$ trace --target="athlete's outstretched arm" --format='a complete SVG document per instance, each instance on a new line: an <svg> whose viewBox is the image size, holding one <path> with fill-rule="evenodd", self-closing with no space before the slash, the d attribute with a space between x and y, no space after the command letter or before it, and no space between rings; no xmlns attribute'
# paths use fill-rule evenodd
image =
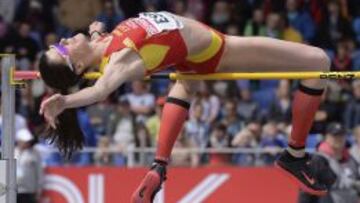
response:
<svg viewBox="0 0 360 203"><path fill-rule="evenodd" d="M105 71L103 76L98 79L94 86L88 87L81 90L75 93L64 96L64 109L70 108L74 108L89 105L103 100L117 88L126 81L126 74L121 73L121 71Z"/></svg>
<svg viewBox="0 0 360 203"><path fill-rule="evenodd" d="M64 101L64 108L74 108L88 105L104 100L110 94L126 81L130 79L128 75L128 71L126 71L126 65L121 57L120 59L115 56L112 57L103 74L96 82L93 86L85 88L75 93L71 94L65 96Z"/></svg>

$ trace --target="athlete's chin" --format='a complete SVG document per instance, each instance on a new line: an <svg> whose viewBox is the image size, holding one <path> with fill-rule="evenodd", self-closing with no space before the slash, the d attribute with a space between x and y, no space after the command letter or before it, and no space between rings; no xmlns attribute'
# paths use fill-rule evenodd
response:
<svg viewBox="0 0 360 203"><path fill-rule="evenodd" d="M76 35L75 35L72 39L74 43L88 43L90 42L90 38L87 36L81 33L80 33Z"/></svg>

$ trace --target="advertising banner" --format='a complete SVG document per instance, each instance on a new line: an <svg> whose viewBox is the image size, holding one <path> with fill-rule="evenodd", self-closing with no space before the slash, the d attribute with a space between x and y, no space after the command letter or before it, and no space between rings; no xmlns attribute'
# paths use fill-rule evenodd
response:
<svg viewBox="0 0 360 203"><path fill-rule="evenodd" d="M203 202L212 203L296 203L298 193L298 189L291 181L284 177L275 168L250 168L228 167L204 167L202 168L171 168L168 172L168 179L163 186L163 188L156 197L156 203L199 203ZM126 203L130 202L130 196L140 182L147 170L144 168L134 168L130 169L126 168L98 167L64 167L60 168L48 168L44 186L45 190L43 200L44 203Z"/></svg>

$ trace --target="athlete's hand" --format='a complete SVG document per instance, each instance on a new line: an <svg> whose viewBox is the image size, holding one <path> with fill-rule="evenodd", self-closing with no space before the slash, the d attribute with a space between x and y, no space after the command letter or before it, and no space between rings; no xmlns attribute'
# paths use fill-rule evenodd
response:
<svg viewBox="0 0 360 203"><path fill-rule="evenodd" d="M91 25L90 23L89 30L89 34L92 35L92 33L96 32L101 33L105 32L105 24L103 23L98 21L94 21Z"/></svg>
<svg viewBox="0 0 360 203"><path fill-rule="evenodd" d="M65 110L65 98L63 95L59 94L55 94L43 101L42 102L41 104L39 113L42 115L44 115L45 119L50 125L52 128L56 129L56 120L57 116Z"/></svg>

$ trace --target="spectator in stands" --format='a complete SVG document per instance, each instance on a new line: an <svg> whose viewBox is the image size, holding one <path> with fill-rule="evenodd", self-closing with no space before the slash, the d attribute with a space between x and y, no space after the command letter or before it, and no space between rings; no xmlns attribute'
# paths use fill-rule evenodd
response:
<svg viewBox="0 0 360 203"><path fill-rule="evenodd" d="M250 21L247 20L253 17L254 17L255 11L256 13L259 9L261 11L263 6L264 0L236 0L238 1L234 1L234 12L235 10L234 14L237 24L240 24L242 27ZM263 16L263 11L262 14Z"/></svg>
<svg viewBox="0 0 360 203"><path fill-rule="evenodd" d="M218 2L217 0L213 6L213 8L211 14L211 20L210 20L212 27L221 31L225 31L226 25L230 22L231 18L230 6L228 2L223 0L219 0Z"/></svg>
<svg viewBox="0 0 360 203"><path fill-rule="evenodd" d="M46 33L55 31L55 26L58 25L58 12L57 14L59 2L57 1L40 1L38 0L38 1L41 5L41 14L40 19L38 19L42 24L37 23L39 22L34 21L32 22L38 25L38 28L36 29L42 30L42 32Z"/></svg>
<svg viewBox="0 0 360 203"><path fill-rule="evenodd" d="M202 106L202 115L201 119L206 122L206 123L211 124L216 120L220 112L220 100L218 96L213 93L211 84L207 82L202 82L199 87L197 97L195 98L195 102L200 102Z"/></svg>
<svg viewBox="0 0 360 203"><path fill-rule="evenodd" d="M239 28L236 24L229 24L226 28L226 34L230 35L234 35L236 36L240 35Z"/></svg>
<svg viewBox="0 0 360 203"><path fill-rule="evenodd" d="M202 0L187 0L189 6L190 5L191 5L190 7L188 6L188 10L195 19L202 21L204 21L205 15L205 13L207 10L206 4L210 2L205 2Z"/></svg>
<svg viewBox="0 0 360 203"><path fill-rule="evenodd" d="M267 15L266 21L265 36L267 37L276 38L280 38L281 35L280 30L281 20L281 16L277 13L271 13Z"/></svg>
<svg viewBox="0 0 360 203"><path fill-rule="evenodd" d="M58 37L56 33L51 32L47 34L46 34L44 42L45 47L44 45L43 49L44 48L50 47L49 46L54 44L59 41Z"/></svg>
<svg viewBox="0 0 360 203"><path fill-rule="evenodd" d="M327 0L308 0L310 1L303 2L303 8L309 11L310 14L316 26L317 26L322 22L326 15L325 13L326 11L326 6Z"/></svg>
<svg viewBox="0 0 360 203"><path fill-rule="evenodd" d="M136 116L136 120L139 122L145 122L150 114L153 112L155 105L155 99L154 95L149 92L148 84L144 81L134 81L131 86L133 91L125 95L125 97L129 102L131 110Z"/></svg>
<svg viewBox="0 0 360 203"><path fill-rule="evenodd" d="M155 9L157 11L165 10L169 10L170 8L170 2L167 0L143 0L143 1L145 5L145 7L148 5L152 5Z"/></svg>
<svg viewBox="0 0 360 203"><path fill-rule="evenodd" d="M286 3L286 10L287 16L286 16L290 26L291 26L301 33L301 34L303 38L306 42L311 42L315 34L315 27L312 19L309 13L305 10L300 8L299 5L299 1L297 0L287 0Z"/></svg>
<svg viewBox="0 0 360 203"><path fill-rule="evenodd" d="M352 67L351 49L350 48L346 40L339 40L341 41L337 42L336 49L336 53L332 63L332 70L335 71L351 71Z"/></svg>
<svg viewBox="0 0 360 203"><path fill-rule="evenodd" d="M136 131L135 136L136 134L135 141L135 146L140 149L148 148L152 146L151 138L149 132L144 123L140 122L137 122L135 128ZM140 153L135 153L135 157L137 161L137 163L141 166L148 165L152 163L153 159L152 153L146 152L138 152Z"/></svg>
<svg viewBox="0 0 360 203"><path fill-rule="evenodd" d="M164 105L166 101L166 98L164 97L158 97L156 101L155 114L149 118L146 122L146 126L149 132L151 139L152 146L153 145L155 145L160 127L160 122L162 110Z"/></svg>
<svg viewBox="0 0 360 203"><path fill-rule="evenodd" d="M343 120L342 116L343 112L343 108L341 92L341 87L337 82L333 81L328 83L328 87L323 95L323 101L315 115L313 125L311 130L310 131L311 134L320 134L324 135L326 130L326 127L329 122L339 122Z"/></svg>
<svg viewBox="0 0 360 203"><path fill-rule="evenodd" d="M90 122L93 127L98 135L105 135L108 133L106 128L107 126L110 122L111 117L108 115L113 115L113 111L114 111L113 107L110 105L108 99L104 101L100 102L95 105L89 106L87 110L88 113L90 118Z"/></svg>
<svg viewBox="0 0 360 203"><path fill-rule="evenodd" d="M30 131L26 129L21 129L16 133L16 137L17 145L15 151L15 156L17 160L17 193L18 191L17 199L17 203L35 203L39 201L42 189L44 176L42 167L40 154L34 149L34 138Z"/></svg>
<svg viewBox="0 0 360 203"><path fill-rule="evenodd" d="M245 128L236 134L231 143L231 146L237 148L253 148L255 149L258 145L258 143L255 136L253 132L247 128ZM234 154L232 159L234 164L244 166L254 166L256 163L256 158L255 154L247 153L238 153Z"/></svg>
<svg viewBox="0 0 360 203"><path fill-rule="evenodd" d="M18 30L18 38L16 39L15 46L15 52L17 56L18 64L18 68L24 70L28 70L32 68L31 65L34 61L36 55L39 50L39 47L37 43L30 35L31 28L29 24L24 22L25 23L20 23Z"/></svg>
<svg viewBox="0 0 360 203"><path fill-rule="evenodd" d="M3 17L5 22L9 23L12 22L15 14L16 2L12 0L4 0L0 2L0 16L2 16L1 18Z"/></svg>
<svg viewBox="0 0 360 203"><path fill-rule="evenodd" d="M85 139L84 146L87 147L96 147L98 138L94 129L91 123L90 124L90 119L88 114L86 110L86 108L79 108L77 112L78 120L80 127L82 130L84 134L84 141ZM81 152L74 154L71 161L73 165L74 164L78 166L88 166L92 161L91 157L92 157L91 153L87 152Z"/></svg>
<svg viewBox="0 0 360 203"><path fill-rule="evenodd" d="M237 113L237 108L236 101L233 99L227 99L226 101L225 99L223 110L223 117L221 121L221 123L225 125L226 127L226 132L227 134L230 138L231 139L242 129L244 124L243 123L240 119Z"/></svg>
<svg viewBox="0 0 360 203"><path fill-rule="evenodd" d="M112 1L107 0L103 5L103 8L100 14L98 16L97 14L96 20L104 23L105 24L105 28L107 32L111 32L119 22L120 22L125 19L124 18L121 14L116 12L116 10Z"/></svg>
<svg viewBox="0 0 360 203"><path fill-rule="evenodd" d="M207 146L209 139L209 124L202 119L203 111L203 105L199 102L195 102L192 106L192 110L190 114L190 119L185 123L184 128L184 134L189 141L190 142L190 146L195 147L193 148L203 149ZM199 165L197 164L200 163L200 156L201 155L197 154L197 160L195 165Z"/></svg>
<svg viewBox="0 0 360 203"><path fill-rule="evenodd" d="M254 137L254 141L256 144L257 145L259 144L261 140L262 128L262 123L261 125L260 121L256 120L251 120L247 122L246 127L253 135Z"/></svg>
<svg viewBox="0 0 360 203"><path fill-rule="evenodd" d="M244 36L263 36L265 35L265 31L264 18L263 10L258 8L258 9L253 10L252 18L249 20L247 22L245 26L244 32Z"/></svg>
<svg viewBox="0 0 360 203"><path fill-rule="evenodd" d="M28 83L29 92L30 90L29 94L32 98L29 98L31 104L30 108L29 117L27 118L31 118L29 122L29 125L33 126L32 130L33 130L35 134L41 133L40 132L38 127L43 125L43 120L42 116L38 114L38 111L40 107L42 97L45 93L46 89L44 82L41 80L34 80Z"/></svg>
<svg viewBox="0 0 360 203"><path fill-rule="evenodd" d="M276 100L271 104L269 112L269 118L278 122L285 123L290 123L291 117L291 107L290 86L290 81L288 80L281 80L277 89L276 94Z"/></svg>
<svg viewBox="0 0 360 203"><path fill-rule="evenodd" d="M220 98L220 103L222 99L221 98L233 97L236 95L232 94L234 89L236 89L235 86L231 85L233 84L233 81L214 81L212 84L213 93L219 98Z"/></svg>
<svg viewBox="0 0 360 203"><path fill-rule="evenodd" d="M191 18L196 18L189 12L188 8L188 4L186 0L176 0L173 2L172 9L172 10L174 13L175 14L186 17Z"/></svg>
<svg viewBox="0 0 360 203"><path fill-rule="evenodd" d="M173 1L171 6L172 10L173 13L177 15L184 16L188 15L187 14L187 10L188 8L187 1L185 0L176 0L174 1Z"/></svg>
<svg viewBox="0 0 360 203"><path fill-rule="evenodd" d="M358 198L357 192L360 191L360 182L356 180L358 180L360 176L360 173L356 167L354 160L350 158L348 150L346 146L346 131L344 127L339 123L330 123L327 128L325 140L320 144L318 150L321 156L325 157L332 171L337 177L335 184L331 188L327 196L323 197L318 197L310 196L306 194L301 194L300 198L301 202L307 203L308 202L327 202L338 203L349 202L357 203L359 199ZM324 173L324 171L319 171L320 175Z"/></svg>
<svg viewBox="0 0 360 203"><path fill-rule="evenodd" d="M357 12L358 13L356 17L353 20L353 29L355 33L355 38L358 44L360 44L360 7Z"/></svg>
<svg viewBox="0 0 360 203"><path fill-rule="evenodd" d="M86 0L78 1L75 5L72 0L61 0L63 1L59 1L59 13L58 20L61 22L59 23L72 31L85 30L87 27L101 11L101 0Z"/></svg>
<svg viewBox="0 0 360 203"><path fill-rule="evenodd" d="M140 12L144 11L145 10L144 5L144 1L118 1L118 2L124 13L125 17L125 18L134 17Z"/></svg>
<svg viewBox="0 0 360 203"><path fill-rule="evenodd" d="M287 16L283 15L281 15L279 26L280 34L280 39L293 42L301 43L304 41L303 38L302 34L296 29L290 25L288 20Z"/></svg>
<svg viewBox="0 0 360 203"><path fill-rule="evenodd" d="M360 80L354 80L352 83L352 88L353 88L352 92L353 97L349 102L348 101L343 115L344 117L344 124L347 129L353 129L359 122L360 124Z"/></svg>
<svg viewBox="0 0 360 203"><path fill-rule="evenodd" d="M13 31L11 26L6 24L3 21L1 24L3 34L2 32L2 35L4 36L0 37L0 39L1 51L5 53L15 53L16 49L16 42L18 38L18 37L15 31Z"/></svg>
<svg viewBox="0 0 360 203"><path fill-rule="evenodd" d="M28 9L26 14L26 18L22 19L23 20L16 19L16 21L22 22L26 22L30 25L31 29L31 36L37 43L38 47L42 47L42 36L44 36L40 32L45 30L45 26L44 24L48 22L49 19L41 19L45 16L43 16L44 10L43 4L38 0L31 0L28 6Z"/></svg>
<svg viewBox="0 0 360 203"><path fill-rule="evenodd" d="M14 21L17 22L21 22L26 21L32 25L30 26L35 26L44 24L42 23L46 21L49 19L44 19L40 18L43 17L42 14L44 11L43 4L45 4L44 2L40 2L40 0L30 0L28 1L20 1L16 2L16 13Z"/></svg>
<svg viewBox="0 0 360 203"><path fill-rule="evenodd" d="M342 39L337 42L336 47L335 55L332 61L332 65L331 70L336 71L351 71L353 67L353 41L350 39ZM338 84L342 87L342 89L349 91L351 90L351 85L350 80L337 80Z"/></svg>
<svg viewBox="0 0 360 203"><path fill-rule="evenodd" d="M107 136L104 136L100 137L97 143L97 146L96 151L94 155L94 161L95 165L102 166L108 166L113 164L112 160L113 158L111 151L110 153L111 145L111 139Z"/></svg>
<svg viewBox="0 0 360 203"><path fill-rule="evenodd" d="M135 115L131 111L129 102L125 98L119 101L116 107L116 111L110 115L110 120L107 126L106 134L110 135L118 152L115 157L115 165L123 165L125 161L126 153L128 147L135 147L136 128Z"/></svg>
<svg viewBox="0 0 360 203"><path fill-rule="evenodd" d="M263 3L263 7L265 14L268 14L272 12L280 13L285 11L285 4L286 0L264 0Z"/></svg>
<svg viewBox="0 0 360 203"><path fill-rule="evenodd" d="M266 149L267 153L263 155L262 160L263 161L265 165L271 165L275 161L276 157L281 151L281 149L285 148L287 145L287 143L285 135L280 132L277 127L277 125L274 121L270 121L263 126L263 131L261 139L260 145L265 151Z"/></svg>
<svg viewBox="0 0 360 203"><path fill-rule="evenodd" d="M171 164L172 166L189 167L197 167L198 165L198 158L197 154L192 153L188 151L184 151L192 148L191 144L187 138L184 134L184 131L182 131L179 136L174 145L176 150L173 151L171 157ZM176 151L178 150L184 150L182 151Z"/></svg>
<svg viewBox="0 0 360 203"><path fill-rule="evenodd" d="M226 148L230 147L230 138L228 134L227 133L227 126L223 124L219 123L215 125L210 134L210 138L209 147L220 150ZM210 153L209 156L209 164L212 166L226 165L230 163L230 154L220 153L215 153Z"/></svg>
<svg viewBox="0 0 360 203"><path fill-rule="evenodd" d="M350 153L355 162L359 172L360 174L360 125L358 125L354 128L353 133L353 134L355 141L353 144L353 145L350 150ZM358 177L359 182L360 181L360 177ZM360 196L360 193L359 194Z"/></svg>
<svg viewBox="0 0 360 203"><path fill-rule="evenodd" d="M1 15L0 16L0 50L1 52L5 52L5 46L10 43L6 38L8 34L8 25L5 21Z"/></svg>
<svg viewBox="0 0 360 203"><path fill-rule="evenodd" d="M31 94L32 92L29 86L26 87L21 89L16 93L20 94L16 96L19 96L19 100L16 101L16 110L17 112L25 117L29 117L32 109L34 108L34 102L33 98Z"/></svg>
<svg viewBox="0 0 360 203"><path fill-rule="evenodd" d="M343 38L353 38L353 33L352 28L350 22L346 18L342 17L339 3L335 0L330 0L327 5L327 14L319 25L315 39L315 45L324 48L333 48L337 47L335 43L339 40Z"/></svg>
<svg viewBox="0 0 360 203"><path fill-rule="evenodd" d="M252 93L249 86L250 86L250 81L247 81L243 80L241 81L237 81L237 87L238 85L240 99L237 103L237 112L241 120L247 121L257 119L261 117L259 110L258 104L252 99Z"/></svg>

